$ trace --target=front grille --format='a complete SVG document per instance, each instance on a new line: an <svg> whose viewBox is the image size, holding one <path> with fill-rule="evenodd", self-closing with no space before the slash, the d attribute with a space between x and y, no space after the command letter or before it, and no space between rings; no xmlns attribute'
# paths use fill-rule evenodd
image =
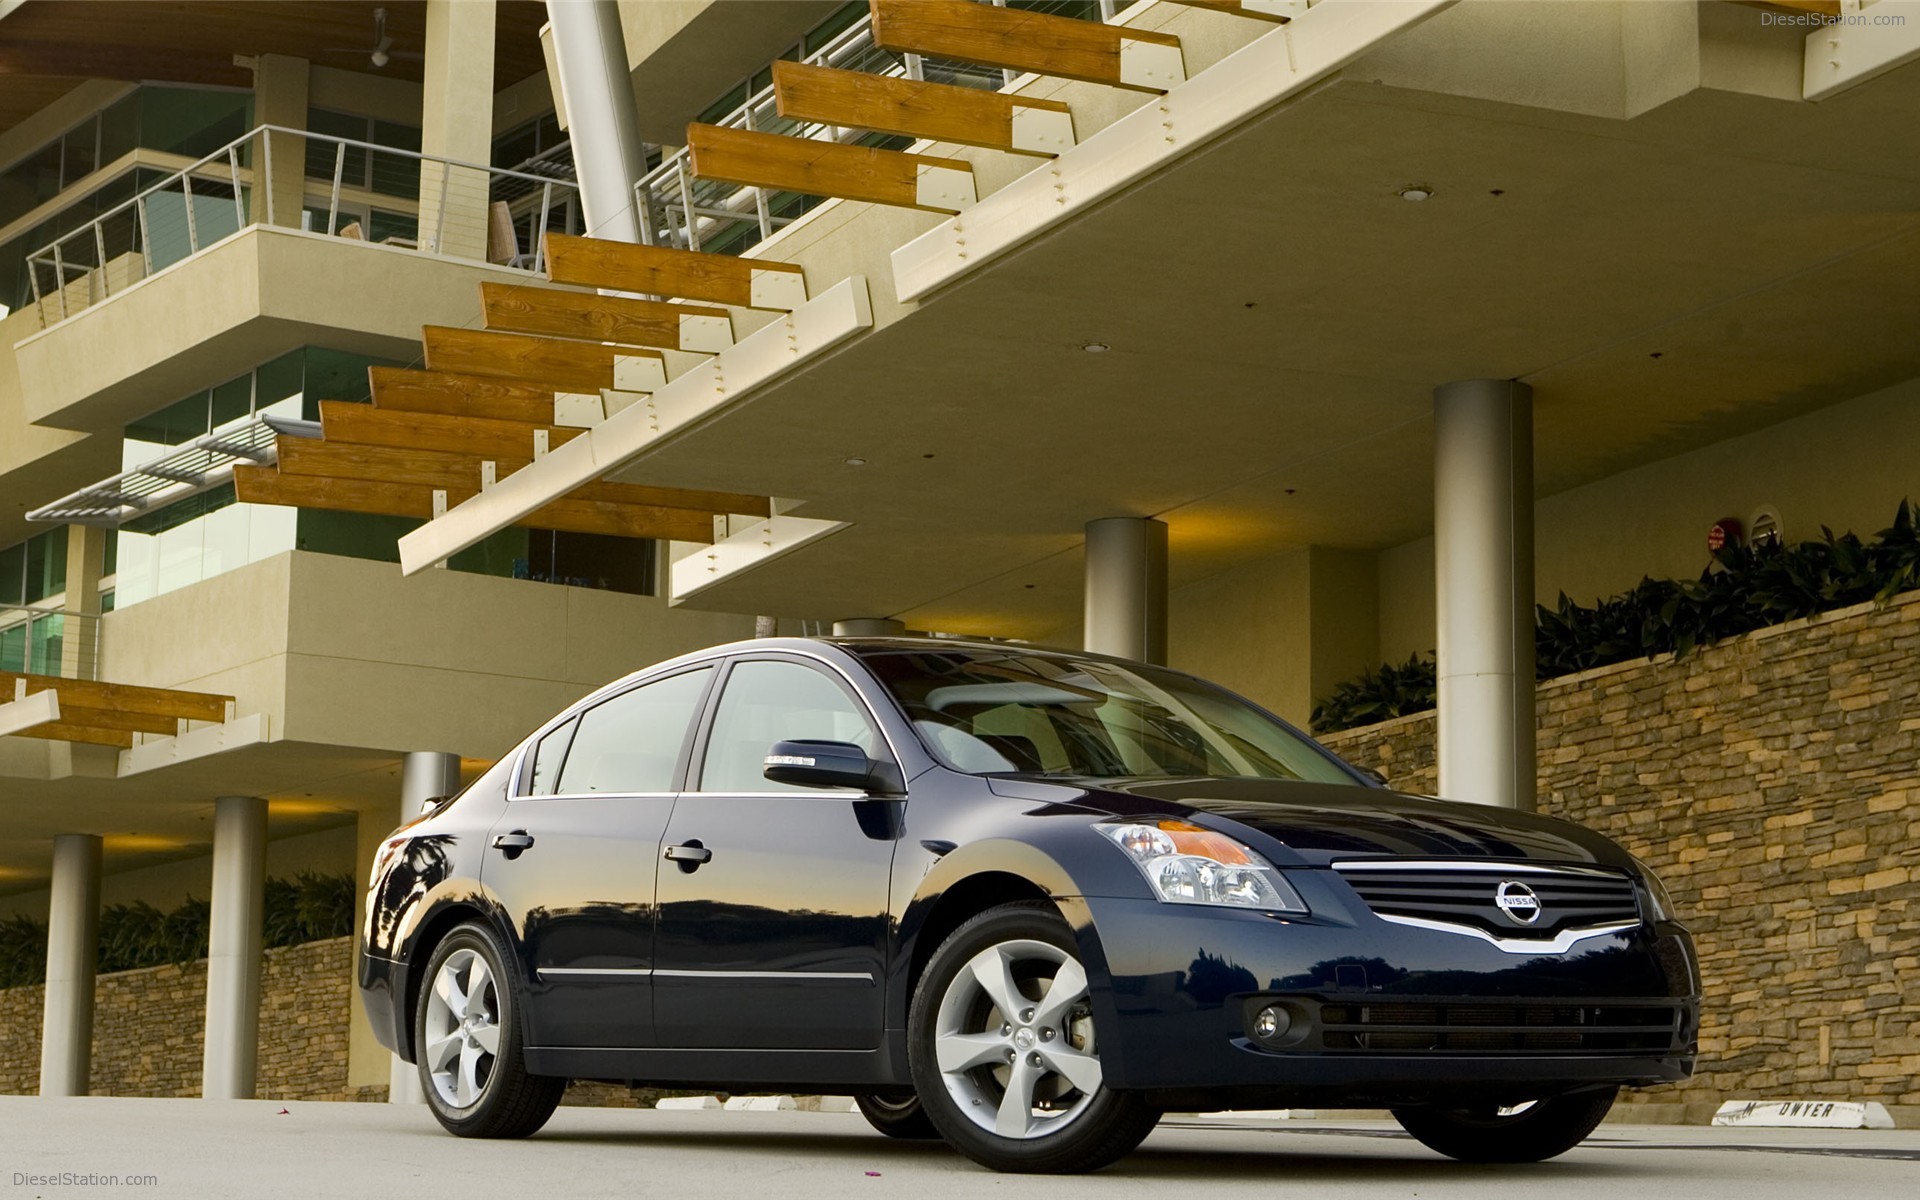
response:
<svg viewBox="0 0 1920 1200"><path fill-rule="evenodd" d="M1639 916L1634 884L1625 874L1589 868L1522 868L1497 864L1398 864L1371 862L1335 863L1336 870L1376 915L1416 918L1467 926L1505 939L1548 938L1567 929L1636 921ZM1539 901L1538 919L1530 924L1514 919L1496 901L1503 884L1522 885Z"/></svg>
<svg viewBox="0 0 1920 1200"><path fill-rule="evenodd" d="M1536 1054L1545 1055L1614 1054L1666 1054L1684 1052L1691 1037L1685 1005L1667 1002L1630 1003L1611 1000L1548 1003L1396 999L1390 1002L1318 1001L1317 1049L1338 1053Z"/></svg>

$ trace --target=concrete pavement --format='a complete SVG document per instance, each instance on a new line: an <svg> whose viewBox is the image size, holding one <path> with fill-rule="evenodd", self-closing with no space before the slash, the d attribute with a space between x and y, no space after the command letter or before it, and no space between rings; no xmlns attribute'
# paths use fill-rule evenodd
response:
<svg viewBox="0 0 1920 1200"><path fill-rule="evenodd" d="M1832 1194L1870 1200L1912 1196L1920 1179L1920 1131L1761 1130L1608 1125L1582 1148L1550 1163L1519 1167L1467 1167L1433 1155L1384 1121L1299 1121L1264 1125L1183 1120L1164 1123L1136 1154L1098 1175L1048 1180L994 1175L938 1145L889 1141L870 1131L858 1114L791 1112L688 1112L566 1108L536 1137L522 1142L466 1142L441 1133L424 1108L375 1104L79 1098L0 1097L0 1199L100 1195L194 1198L379 1197L383 1200L506 1197L777 1197L781 1200L986 1198L1044 1189L1049 1199L1161 1200L1185 1180L1203 1181L1213 1196L1239 1185L1315 1200L1485 1200L1490 1193L1553 1200L1806 1200Z"/></svg>

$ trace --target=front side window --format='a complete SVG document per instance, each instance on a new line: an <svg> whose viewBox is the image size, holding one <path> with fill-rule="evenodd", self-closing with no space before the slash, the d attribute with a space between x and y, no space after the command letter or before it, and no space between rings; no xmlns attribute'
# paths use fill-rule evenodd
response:
<svg viewBox="0 0 1920 1200"><path fill-rule="evenodd" d="M779 783L764 778L765 759L774 742L799 739L825 740L855 744L874 757L880 738L862 706L829 675L798 662L773 660L740 662L733 668L715 714L701 774L700 790L710 792L757 792L790 791L818 794L819 789Z"/></svg>
<svg viewBox="0 0 1920 1200"><path fill-rule="evenodd" d="M1000 651L877 652L864 656L867 664L895 696L931 752L950 768L974 774L1040 774L1105 778L1172 777L1271 778L1357 785L1357 779L1314 743L1234 695L1185 676L1132 665L1010 650Z"/></svg>
<svg viewBox="0 0 1920 1200"><path fill-rule="evenodd" d="M585 711L578 723L559 770L556 788L558 795L672 792L679 754L713 668L706 666L622 692Z"/></svg>

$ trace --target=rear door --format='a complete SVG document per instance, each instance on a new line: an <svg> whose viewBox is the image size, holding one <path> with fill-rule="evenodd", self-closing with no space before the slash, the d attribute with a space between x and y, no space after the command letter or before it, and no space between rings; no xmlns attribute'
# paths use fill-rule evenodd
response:
<svg viewBox="0 0 1920 1200"><path fill-rule="evenodd" d="M542 736L530 749L521 772L520 793L491 832L481 881L506 907L530 993L527 1006L529 1045L561 1047L644 1047L652 1044L651 970L654 964L654 895L662 838L688 754L691 729L716 671L713 666L698 666L604 698Z"/></svg>

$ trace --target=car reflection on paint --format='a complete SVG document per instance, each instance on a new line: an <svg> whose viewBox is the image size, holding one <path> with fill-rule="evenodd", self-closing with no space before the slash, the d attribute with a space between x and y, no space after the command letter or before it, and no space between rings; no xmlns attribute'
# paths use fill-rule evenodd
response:
<svg viewBox="0 0 1920 1200"><path fill-rule="evenodd" d="M373 876L359 977L376 1034L418 1070L434 1115L456 1135L513 1138L538 1131L570 1078L663 1086L853 1094L871 1124L892 1137L939 1138L977 1162L1009 1171L1082 1172L1117 1160L1145 1138L1163 1111L1277 1106L1386 1107L1427 1146L1466 1161L1531 1161L1558 1155L1591 1133L1621 1088L1686 1079L1694 1062L1700 982L1691 942L1654 875L1606 837L1548 817L1396 794L1250 703L1190 676L1115 659L947 639L764 639L687 655L606 686L540 728L466 791L390 837Z"/></svg>

